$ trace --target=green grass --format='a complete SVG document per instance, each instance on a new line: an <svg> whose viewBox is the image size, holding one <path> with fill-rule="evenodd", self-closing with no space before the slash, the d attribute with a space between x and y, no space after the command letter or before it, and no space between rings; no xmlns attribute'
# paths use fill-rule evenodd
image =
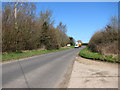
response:
<svg viewBox="0 0 120 90"><path fill-rule="evenodd" d="M29 50L25 52L17 53L18 52L13 52L5 54L2 54L2 61L5 62L3 61L15 60L28 57L35 56L43 54L46 54L52 52L56 52L65 50L70 49L75 47L73 46L65 48L61 48L57 50Z"/></svg>
<svg viewBox="0 0 120 90"><path fill-rule="evenodd" d="M95 52L92 52L91 49L90 51L88 47L86 47L80 51L79 55L82 57L89 59L98 60L111 62L115 62L120 63L120 61L118 61L118 58L114 58L111 56L105 56Z"/></svg>

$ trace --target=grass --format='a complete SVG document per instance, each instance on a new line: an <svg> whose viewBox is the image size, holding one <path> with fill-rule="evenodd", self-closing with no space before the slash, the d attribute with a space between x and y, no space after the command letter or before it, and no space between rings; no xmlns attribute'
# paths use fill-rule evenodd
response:
<svg viewBox="0 0 120 90"><path fill-rule="evenodd" d="M71 47L63 48L61 48L57 50L29 50L25 52L18 53L16 52L11 52L6 54L2 54L2 60L3 62L11 60L15 60L28 57L35 56L43 54L46 54L52 52L56 52L65 50L69 49L74 48L72 45Z"/></svg>
<svg viewBox="0 0 120 90"><path fill-rule="evenodd" d="M111 56L105 56L95 52L93 52L87 47L85 47L85 48L81 50L79 54L80 56L88 59L99 60L104 61L113 62L120 63L120 60L119 62L118 58L114 58Z"/></svg>

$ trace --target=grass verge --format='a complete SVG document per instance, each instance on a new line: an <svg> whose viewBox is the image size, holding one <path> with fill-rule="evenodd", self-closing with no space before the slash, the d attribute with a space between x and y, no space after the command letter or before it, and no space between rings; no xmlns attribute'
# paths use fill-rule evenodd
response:
<svg viewBox="0 0 120 90"><path fill-rule="evenodd" d="M79 54L80 56L88 59L99 60L104 61L113 62L120 63L120 60L119 62L118 58L114 58L111 56L105 56L95 52L92 52L91 49L90 51L88 47L85 47L85 48L81 50Z"/></svg>
<svg viewBox="0 0 120 90"><path fill-rule="evenodd" d="M11 60L15 60L28 57L35 56L43 54L46 54L52 52L56 52L65 50L69 49L74 48L72 45L71 47L63 48L61 48L57 50L29 50L25 52L17 53L18 52L13 52L5 54L2 54L2 62L8 61Z"/></svg>

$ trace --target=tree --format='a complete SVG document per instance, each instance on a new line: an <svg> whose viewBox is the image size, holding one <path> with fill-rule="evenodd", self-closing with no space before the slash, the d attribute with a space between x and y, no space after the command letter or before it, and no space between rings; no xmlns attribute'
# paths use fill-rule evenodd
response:
<svg viewBox="0 0 120 90"><path fill-rule="evenodd" d="M74 43L74 38L73 37L69 37L69 42L73 47Z"/></svg>
<svg viewBox="0 0 120 90"><path fill-rule="evenodd" d="M6 51L15 51L13 52L18 51L20 51L26 49L33 49L32 43L31 45L32 35L33 31L35 31L34 26L33 20L34 18L35 13L32 11L35 11L35 6L31 3L22 3L22 5L21 7L21 3L18 3L16 8L18 8L16 12L18 17L17 16L15 20L14 13L14 9L15 3L7 3L4 8L3 11L2 24L3 22L2 27L3 34L2 37L3 42L2 44L3 48L3 52ZM15 24L17 21L17 27L16 29L16 24Z"/></svg>
<svg viewBox="0 0 120 90"><path fill-rule="evenodd" d="M76 41L82 43L82 41L80 40Z"/></svg>
<svg viewBox="0 0 120 90"><path fill-rule="evenodd" d="M44 22L42 26L42 30L41 34L42 34L40 42L45 45L47 45L50 37L49 34L48 30L49 32L48 27L48 26L47 22Z"/></svg>
<svg viewBox="0 0 120 90"><path fill-rule="evenodd" d="M68 43L69 39L67 35L66 36L67 28L66 30L66 25L64 25L61 21L57 27L58 31L59 38L60 44L63 48L67 43Z"/></svg>
<svg viewBox="0 0 120 90"><path fill-rule="evenodd" d="M62 24L62 22L61 21L57 28L54 27L54 21L55 21L52 17L52 11L50 10L42 11L41 10L39 18L38 16L35 11L36 11L36 7L34 3L24 3L18 2L20 3L11 2L13 3L8 3L3 6L2 17L2 51L5 52L13 52L25 50L29 50L41 48L43 45L44 47L45 45L46 49L58 49L62 46L64 46L68 43L69 39L66 33L66 25Z"/></svg>
<svg viewBox="0 0 120 90"><path fill-rule="evenodd" d="M60 47L57 34L56 34L54 26L53 28L53 24L54 20L50 19L52 18L52 14L51 11L47 11L45 12L41 12L40 17L41 22L43 23L42 28L41 37L40 41L46 48L47 49L59 49Z"/></svg>

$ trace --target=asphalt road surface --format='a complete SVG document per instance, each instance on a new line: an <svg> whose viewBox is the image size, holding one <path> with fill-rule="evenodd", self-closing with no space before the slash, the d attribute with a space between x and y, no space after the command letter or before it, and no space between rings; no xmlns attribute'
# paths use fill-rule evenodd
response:
<svg viewBox="0 0 120 90"><path fill-rule="evenodd" d="M71 63L72 65L72 63L79 52L84 47L80 47L82 48L72 49L66 50L54 53L52 53L36 56L33 57L15 61L3 64L2 65L2 88L54 88L61 83L68 68Z"/></svg>

